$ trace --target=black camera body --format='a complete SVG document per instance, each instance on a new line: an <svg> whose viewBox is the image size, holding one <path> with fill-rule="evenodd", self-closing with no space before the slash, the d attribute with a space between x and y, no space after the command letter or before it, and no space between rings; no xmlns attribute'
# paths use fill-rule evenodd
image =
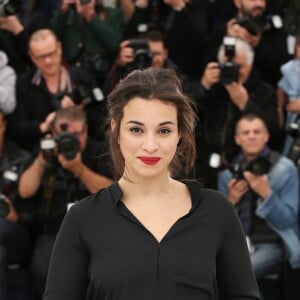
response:
<svg viewBox="0 0 300 300"><path fill-rule="evenodd" d="M265 31L267 31L273 28L278 29L283 27L283 23L281 17L278 15L262 15L260 16L253 16L255 17L249 16L245 17L236 19L236 24L238 24L243 27L252 35L257 35Z"/></svg>
<svg viewBox="0 0 300 300"><path fill-rule="evenodd" d="M287 133L288 134L295 138L296 138L300 137L300 119L294 122L290 123L289 126L286 131Z"/></svg>
<svg viewBox="0 0 300 300"><path fill-rule="evenodd" d="M236 19L236 24L237 24L243 27L252 35L257 35L262 32L265 29L267 20L262 16L253 17L249 16L250 17L239 18L241 19Z"/></svg>
<svg viewBox="0 0 300 300"><path fill-rule="evenodd" d="M60 132L55 138L56 141L58 145L58 153L61 153L67 160L71 160L75 158L76 154L79 152L80 148L80 144L76 136L72 133L65 131Z"/></svg>
<svg viewBox="0 0 300 300"><path fill-rule="evenodd" d="M51 161L55 156L55 147L57 144L57 149L58 153L62 154L67 160L71 160L75 158L76 154L80 151L80 143L75 134L71 133L67 131L68 124L62 124L62 131L55 138L51 137L45 137L41 139L40 144L40 148L42 152L44 158L47 162L51 162Z"/></svg>
<svg viewBox="0 0 300 300"><path fill-rule="evenodd" d="M300 118L298 117L294 122L290 123L288 129L287 127L286 133L292 137L294 139L288 154L287 157L293 161L298 168L300 168Z"/></svg>
<svg viewBox="0 0 300 300"><path fill-rule="evenodd" d="M225 62L225 63L220 65L220 83L224 85L229 84L233 82L237 82L238 81L239 73L239 65L236 64L232 62Z"/></svg>
<svg viewBox="0 0 300 300"><path fill-rule="evenodd" d="M238 80L239 74L239 70L240 66L237 64L233 62L233 60L235 56L235 45L236 41L234 37L225 36L223 40L224 49L224 53L225 57L227 57L228 61L222 64L220 64L220 83L223 84L229 84L233 82L237 82Z"/></svg>
<svg viewBox="0 0 300 300"><path fill-rule="evenodd" d="M1 17L5 17L17 14L20 12L21 12L22 6L22 0L0 0L0 15Z"/></svg>
<svg viewBox="0 0 300 300"><path fill-rule="evenodd" d="M74 87L72 92L65 91L58 93L53 96L54 108L56 109L60 108L60 103L62 99L66 96L68 96L71 98L75 105L79 105L83 103L86 104L92 102L93 96L90 90L85 86L81 84L76 84Z"/></svg>
<svg viewBox="0 0 300 300"><path fill-rule="evenodd" d="M0 196L0 218L5 218L9 212L9 206L5 201L5 197L12 198L17 189L17 182L19 177L16 166L14 166L9 169L5 170L2 175L1 181Z"/></svg>
<svg viewBox="0 0 300 300"><path fill-rule="evenodd" d="M259 156L259 157L253 160L248 162L246 161L234 162L236 163L231 164L229 168L232 174L234 179L240 180L244 178L243 173L243 172L248 171L254 174L255 175L263 175L268 173L270 169L271 165L271 164L268 159L262 156Z"/></svg>
<svg viewBox="0 0 300 300"><path fill-rule="evenodd" d="M128 47L130 47L134 49L135 53L135 57L134 61L132 65L134 69L144 69L150 67L152 64L152 54L149 48L148 42L147 39L141 38L131 38L133 39L129 39L129 42Z"/></svg>

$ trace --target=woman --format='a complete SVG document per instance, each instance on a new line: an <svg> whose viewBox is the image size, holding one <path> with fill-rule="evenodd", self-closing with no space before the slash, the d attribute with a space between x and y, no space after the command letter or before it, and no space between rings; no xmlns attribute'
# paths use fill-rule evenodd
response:
<svg viewBox="0 0 300 300"><path fill-rule="evenodd" d="M245 239L239 222L229 201L217 192L201 189L197 184L180 182L174 179L183 170L187 173L194 164L195 150L193 131L195 117L188 98L181 93L178 79L173 71L165 69L156 70L149 69L134 71L118 84L108 97L108 106L111 122L111 129L109 135L112 158L118 180L108 188L104 189L73 206L65 219L58 235L50 266L44 300L120 299L150 299L259 299L257 286L252 271Z"/></svg>

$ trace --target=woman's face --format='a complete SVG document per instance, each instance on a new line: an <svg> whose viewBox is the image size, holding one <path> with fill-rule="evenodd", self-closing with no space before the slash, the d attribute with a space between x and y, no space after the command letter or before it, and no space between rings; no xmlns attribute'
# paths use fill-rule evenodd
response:
<svg viewBox="0 0 300 300"><path fill-rule="evenodd" d="M125 173L131 180L136 181L143 179L169 175L168 167L176 152L177 145L179 141L179 137L177 115L177 109L173 104L161 101L157 99L147 100L137 97L129 101L125 106L123 110L123 117L120 124L119 141L120 149L125 161Z"/></svg>

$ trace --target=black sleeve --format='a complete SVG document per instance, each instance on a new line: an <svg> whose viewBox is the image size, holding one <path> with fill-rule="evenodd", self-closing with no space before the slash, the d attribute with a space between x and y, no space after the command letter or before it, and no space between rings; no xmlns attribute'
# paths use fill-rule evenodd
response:
<svg viewBox="0 0 300 300"><path fill-rule="evenodd" d="M265 83L261 83L257 89L255 95L251 95L247 104L243 112L244 113L256 113L260 115L266 123L270 136L269 144L272 149L280 150L281 140L282 136L279 128L279 124L277 106L277 98L275 90L270 85Z"/></svg>
<svg viewBox="0 0 300 300"><path fill-rule="evenodd" d="M260 72L262 76L264 81L266 81L275 87L281 75L280 70L280 66L286 62L291 58L288 53L287 44L287 35L283 29L277 29L268 31L262 35L261 41L255 50L255 59L254 64Z"/></svg>
<svg viewBox="0 0 300 300"><path fill-rule="evenodd" d="M44 296L44 300L80 300L85 299L88 283L88 276L89 256L80 235L80 231L77 226L76 221L71 209L65 218L56 239L51 257L48 274L45 292Z"/></svg>
<svg viewBox="0 0 300 300"><path fill-rule="evenodd" d="M223 241L221 243L217 256L217 275L218 287L220 299L233 300L256 299L260 299L256 280L253 272L249 254L244 233L237 215L232 205L229 212L227 215L226 230Z"/></svg>

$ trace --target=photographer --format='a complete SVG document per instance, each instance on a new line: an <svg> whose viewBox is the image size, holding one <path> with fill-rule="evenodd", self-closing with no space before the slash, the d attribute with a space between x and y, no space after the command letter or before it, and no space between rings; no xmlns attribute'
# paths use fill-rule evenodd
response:
<svg viewBox="0 0 300 300"><path fill-rule="evenodd" d="M242 39L251 45L255 52L255 56L254 65L260 73L263 80L276 87L280 74L280 66L287 61L290 57L287 46L287 35L284 29L280 16L274 15L268 15L265 13L266 9L266 0L253 1L251 0L234 0L234 3L237 9L237 16L221 26L212 33L207 49L207 57L208 61L214 58L217 51L218 46L225 35L236 37Z"/></svg>
<svg viewBox="0 0 300 300"><path fill-rule="evenodd" d="M123 77L133 70L139 68L143 69L148 67L159 68L170 68L174 70L179 74L178 68L168 57L168 50L165 45L162 32L156 30L148 32L145 38L134 38L123 41L120 45L119 53L112 68L108 74L104 87L105 93L108 94L118 82Z"/></svg>
<svg viewBox="0 0 300 300"><path fill-rule="evenodd" d="M98 158L103 154L105 150L101 144L88 138L86 119L84 112L80 109L73 106L67 108L58 110L54 118L52 135L56 142L56 147L49 149L50 140L46 149L42 142L41 144L42 148L30 163L28 167L21 175L19 185L19 192L22 197L27 199L34 198L37 204L38 210L36 229L37 238L35 243L32 264L32 268L35 286L39 294L42 295L45 282L50 254L55 237L69 205L74 202L111 184L111 174L106 157Z"/></svg>
<svg viewBox="0 0 300 300"><path fill-rule="evenodd" d="M93 76L93 79L97 81L102 86L108 71L118 50L118 45L122 39L124 27L125 26L123 12L118 8L104 7L101 0L63 0L61 4L60 10L56 11L52 19L49 24L50 28L54 30L62 43L63 53L63 57L69 65L80 66Z"/></svg>
<svg viewBox="0 0 300 300"><path fill-rule="evenodd" d="M86 112L89 126L89 134L94 138L101 138L100 127L100 119L104 104L101 91L88 74L79 68L65 66L62 61L62 48L60 42L52 31L48 29L41 29L36 31L30 36L29 45L29 54L35 66L35 67L18 77L16 89L17 103L16 108L13 114L9 119L9 131L12 137L24 148L31 151L36 147L39 139L45 134L50 131L50 125L57 109L61 107L73 106L75 105L81 108Z"/></svg>
<svg viewBox="0 0 300 300"><path fill-rule="evenodd" d="M9 59L9 63L14 69L18 75L24 72L33 65L27 52L27 47L28 39L31 33L36 30L42 28L46 25L45 18L37 11L29 11L29 3L24 4L22 0L7 0L1 1L0 8L0 49L7 53Z"/></svg>
<svg viewBox="0 0 300 300"><path fill-rule="evenodd" d="M218 189L226 195L236 208L246 235L250 238L253 246L250 252L253 267L257 280L274 271L286 256L292 268L300 267L300 244L298 232L299 185L297 171L292 161L267 147L269 135L266 125L260 116L253 114L246 114L240 118L236 125L235 140L240 147L241 151L231 162L234 167L222 171L219 176Z"/></svg>
<svg viewBox="0 0 300 300"><path fill-rule="evenodd" d="M277 118L277 100L275 91L273 87L262 81L259 75L253 67L254 54L251 46L242 40L230 37L226 37L223 44L219 47L218 62L211 62L207 64L203 75L200 81L194 83L194 98L198 107L198 111L201 123L198 132L198 140L199 150L196 170L198 174L208 186L215 188L218 168L223 166L226 162L231 160L238 150L234 142L234 130L236 121L244 112L251 112L262 113L263 116L270 132L270 145L275 149L280 148L278 119Z"/></svg>
<svg viewBox="0 0 300 300"><path fill-rule="evenodd" d="M12 141L6 137L6 123L5 114L0 109L0 197L0 299L7 300L7 266L10 264L20 265L27 262L30 256L31 244L29 232L32 218L32 203L29 202L24 205L22 200L17 193L17 188L19 175L28 159L30 158L30 154L20 148Z"/></svg>

